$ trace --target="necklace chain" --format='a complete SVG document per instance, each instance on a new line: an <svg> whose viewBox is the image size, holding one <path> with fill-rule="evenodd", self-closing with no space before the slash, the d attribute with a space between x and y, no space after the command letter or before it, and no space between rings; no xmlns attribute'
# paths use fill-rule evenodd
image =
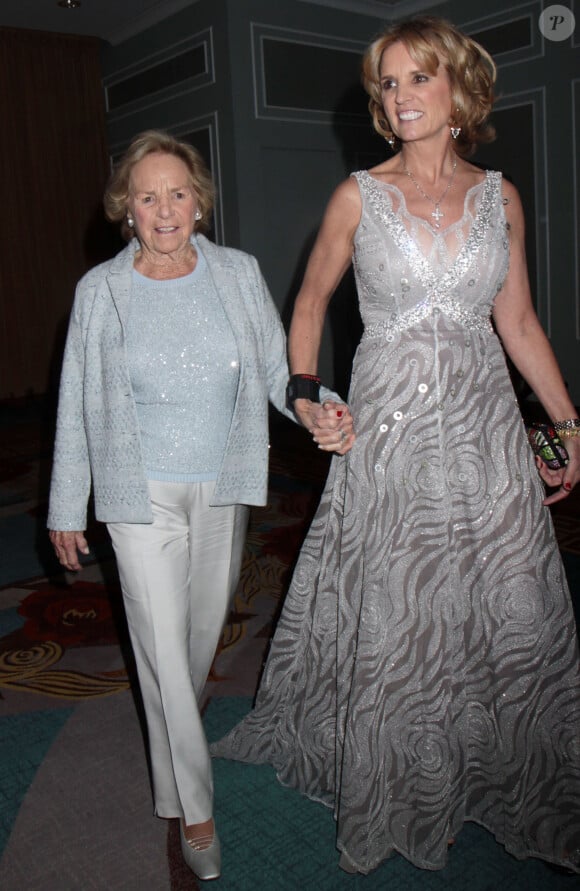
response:
<svg viewBox="0 0 580 891"><path fill-rule="evenodd" d="M435 199L426 193L420 185L413 174L408 168L403 158L403 168L405 173L410 179L420 194L431 203L434 205L434 210L430 213L434 220L433 226L438 229L440 228L440 220L443 218L444 214L441 210L440 206L449 191L454 180L457 164L457 157L454 157L452 172L445 188L439 199Z"/></svg>

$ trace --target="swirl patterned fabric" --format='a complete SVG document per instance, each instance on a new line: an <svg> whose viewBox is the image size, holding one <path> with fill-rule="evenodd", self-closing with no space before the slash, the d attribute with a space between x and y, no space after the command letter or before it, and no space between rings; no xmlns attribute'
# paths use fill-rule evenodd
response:
<svg viewBox="0 0 580 891"><path fill-rule="evenodd" d="M491 172L466 197L463 219L438 233L406 212L402 193L362 172L356 175L363 200L362 218L356 234L354 264L365 331L356 355L350 397L358 438L348 457L334 457L321 503L301 553L273 642L254 710L212 749L214 755L275 766L280 781L333 808L337 824L337 847L365 874L396 850L421 868L438 869L445 865L449 841L467 820L484 825L515 857L535 856L577 869L580 858L580 695L578 646L570 599L549 515L500 344L490 325L491 308L508 270L509 244L502 202L500 174Z"/></svg>

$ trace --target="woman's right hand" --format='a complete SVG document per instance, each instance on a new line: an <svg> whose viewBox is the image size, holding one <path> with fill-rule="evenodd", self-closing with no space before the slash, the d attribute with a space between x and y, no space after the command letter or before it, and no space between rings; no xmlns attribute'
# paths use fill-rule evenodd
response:
<svg viewBox="0 0 580 891"><path fill-rule="evenodd" d="M66 569L73 571L78 571L82 569L78 554L89 555L89 548L83 531L67 531L49 530L49 537L59 561Z"/></svg>
<svg viewBox="0 0 580 891"><path fill-rule="evenodd" d="M340 455L346 454L352 447L356 438L352 416L347 405L328 400L321 404L312 402L307 399L296 399L294 403L294 412L300 421L312 435L314 441L321 450L334 452Z"/></svg>

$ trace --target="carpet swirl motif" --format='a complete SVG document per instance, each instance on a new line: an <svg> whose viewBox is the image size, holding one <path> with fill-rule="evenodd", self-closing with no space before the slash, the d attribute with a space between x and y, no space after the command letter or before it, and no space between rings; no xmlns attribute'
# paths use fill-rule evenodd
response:
<svg viewBox="0 0 580 891"><path fill-rule="evenodd" d="M119 638L112 607L113 599L103 584L77 581L68 586L60 586L48 581L30 585L31 591L21 602L17 612L24 621L20 627L0 639L0 696L2 689L72 700L79 700L110 695L129 689L129 682L124 668L95 674L57 666L69 651L81 648L108 645L117 647Z"/></svg>

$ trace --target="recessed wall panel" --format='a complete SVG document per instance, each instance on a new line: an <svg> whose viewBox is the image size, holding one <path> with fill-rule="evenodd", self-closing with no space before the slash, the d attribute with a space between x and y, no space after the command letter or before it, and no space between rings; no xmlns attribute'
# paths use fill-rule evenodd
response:
<svg viewBox="0 0 580 891"><path fill-rule="evenodd" d="M365 44L333 37L262 26L254 23L252 29L256 117L274 120L320 123L344 122L366 126L368 122L368 98L361 84L361 65Z"/></svg>

